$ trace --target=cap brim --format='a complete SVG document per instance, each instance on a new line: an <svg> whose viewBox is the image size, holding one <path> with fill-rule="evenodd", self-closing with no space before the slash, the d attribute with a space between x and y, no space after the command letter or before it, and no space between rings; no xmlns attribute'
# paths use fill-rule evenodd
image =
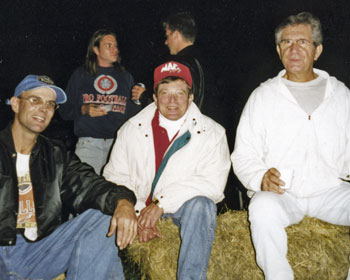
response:
<svg viewBox="0 0 350 280"><path fill-rule="evenodd" d="M54 86L46 86L50 88L51 88L55 91L56 95L56 103L59 104L65 103L67 101L67 97L65 93L61 88Z"/></svg>

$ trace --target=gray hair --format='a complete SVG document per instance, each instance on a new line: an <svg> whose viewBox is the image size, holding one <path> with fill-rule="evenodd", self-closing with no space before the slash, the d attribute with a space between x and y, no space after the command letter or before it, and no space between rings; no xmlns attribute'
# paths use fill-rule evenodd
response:
<svg viewBox="0 0 350 280"><path fill-rule="evenodd" d="M292 15L287 18L279 25L277 27L275 30L275 41L277 45L281 42L282 33L283 29L289 26L297 25L302 24L306 25L310 25L312 31L312 35L313 43L317 46L321 44L322 44L323 38L322 33L321 24L319 19L308 12L301 12L296 15Z"/></svg>

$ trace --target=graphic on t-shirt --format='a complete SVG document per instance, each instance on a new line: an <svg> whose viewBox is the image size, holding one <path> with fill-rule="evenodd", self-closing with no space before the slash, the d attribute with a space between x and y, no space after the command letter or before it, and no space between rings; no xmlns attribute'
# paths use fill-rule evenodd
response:
<svg viewBox="0 0 350 280"><path fill-rule="evenodd" d="M89 103L99 104L108 112L110 111L125 114L126 109L127 97L122 95L110 94L116 91L118 86L116 80L112 77L108 75L100 75L95 79L94 86L97 92L101 94L83 93L83 100L84 104L91 104Z"/></svg>
<svg viewBox="0 0 350 280"><path fill-rule="evenodd" d="M95 79L94 84L96 91L102 94L110 94L114 92L117 89L118 85L115 79L111 76L102 74Z"/></svg>
<svg viewBox="0 0 350 280"><path fill-rule="evenodd" d="M116 80L111 76L102 74L97 77L94 82L94 87L99 94L88 93L82 94L84 104L91 104L89 103L99 104L108 112L110 111L125 114L126 110L127 100L127 96L113 94L117 89L118 85Z"/></svg>
<svg viewBox="0 0 350 280"><path fill-rule="evenodd" d="M29 172L22 176L18 177L19 202L19 205L17 221L17 228L32 228L37 227L34 202L33 189L29 174Z"/></svg>

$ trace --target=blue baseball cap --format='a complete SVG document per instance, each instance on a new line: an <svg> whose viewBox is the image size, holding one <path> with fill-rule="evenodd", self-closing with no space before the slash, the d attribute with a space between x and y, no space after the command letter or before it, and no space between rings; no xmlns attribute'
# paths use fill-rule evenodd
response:
<svg viewBox="0 0 350 280"><path fill-rule="evenodd" d="M64 91L60 88L54 85L54 83L50 77L43 75L27 75L17 86L15 89L14 94L15 97L19 96L22 92L30 90L37 88L46 87L50 88L54 90L56 94L56 103L59 104L65 103L67 99L67 97ZM10 100L7 100L6 104L10 104Z"/></svg>

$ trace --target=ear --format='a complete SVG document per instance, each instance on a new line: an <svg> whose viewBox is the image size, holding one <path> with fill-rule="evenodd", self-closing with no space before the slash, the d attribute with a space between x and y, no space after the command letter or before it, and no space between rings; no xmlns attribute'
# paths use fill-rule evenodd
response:
<svg viewBox="0 0 350 280"><path fill-rule="evenodd" d="M176 29L173 33L174 39L177 39L182 38L182 37L181 33L177 30Z"/></svg>
<svg viewBox="0 0 350 280"><path fill-rule="evenodd" d="M157 98L156 94L153 94L153 99L156 104L157 102Z"/></svg>
<svg viewBox="0 0 350 280"><path fill-rule="evenodd" d="M194 94L190 94L189 99L189 104L191 104L194 99Z"/></svg>
<svg viewBox="0 0 350 280"><path fill-rule="evenodd" d="M323 50L323 45L321 44L317 46L315 52L314 61L317 61Z"/></svg>
<svg viewBox="0 0 350 280"><path fill-rule="evenodd" d="M97 57L99 54L99 48L95 46L93 49L93 50Z"/></svg>
<svg viewBox="0 0 350 280"><path fill-rule="evenodd" d="M13 111L13 112L18 113L19 111L19 102L20 102L19 98L12 96L14 97L11 97L10 101L11 107Z"/></svg>
<svg viewBox="0 0 350 280"><path fill-rule="evenodd" d="M276 50L278 54L280 59L281 59L281 50L279 45L277 43L276 48Z"/></svg>

